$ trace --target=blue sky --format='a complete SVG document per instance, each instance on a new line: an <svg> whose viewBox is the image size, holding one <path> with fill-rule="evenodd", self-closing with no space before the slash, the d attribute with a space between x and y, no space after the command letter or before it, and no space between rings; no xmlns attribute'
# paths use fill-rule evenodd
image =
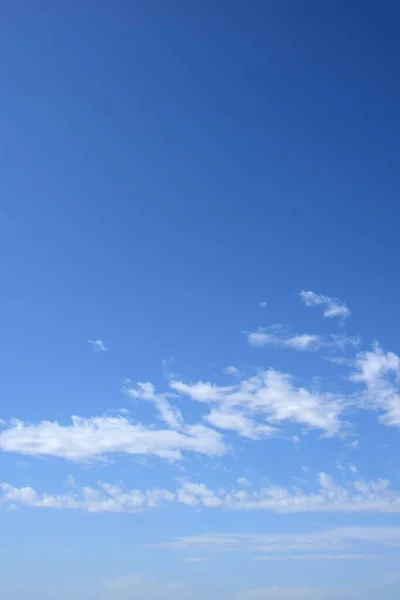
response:
<svg viewBox="0 0 400 600"><path fill-rule="evenodd" d="M157 599L290 600L397 598L400 591L400 482L399 478L400 376L398 255L400 114L398 8L396 2L223 2L171 2L4 2L0 27L2 93L0 99L2 175L0 181L1 306L0 517L0 590L8 600L153 600Z"/></svg>

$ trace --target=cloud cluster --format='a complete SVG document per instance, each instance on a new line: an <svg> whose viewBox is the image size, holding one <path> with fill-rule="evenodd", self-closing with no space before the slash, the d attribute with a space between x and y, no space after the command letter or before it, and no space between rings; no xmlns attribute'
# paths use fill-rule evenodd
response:
<svg viewBox="0 0 400 600"><path fill-rule="evenodd" d="M328 393L321 393L296 386L289 375L269 369L231 386L220 386L210 383L198 382L191 385L175 379L169 382L172 393L157 394L151 382L140 383L133 387L125 386L124 391L129 397L152 403L165 427L161 428L134 422L122 415L85 418L73 416L71 424L64 425L53 421L43 421L33 425L15 419L0 431L0 450L35 456L54 456L76 461L96 459L118 453L153 456L169 460L181 460L184 452L194 452L210 456L222 455L228 450L221 431L231 431L240 436L255 440L270 437L279 433L279 426L287 422L319 430L332 436L340 430L341 400ZM202 423L186 424L179 409L171 404L171 399L178 395L187 396L206 407Z"/></svg>
<svg viewBox="0 0 400 600"><path fill-rule="evenodd" d="M276 427L284 422L297 424L313 429L318 429L327 434L334 435L341 429L340 414L343 408L342 399L330 393L324 393L296 386L290 375L270 369L260 371L255 375L232 386L219 386L209 382L199 382L188 384L181 381L171 381L170 386L177 394L188 396L193 401L209 405L212 407L205 419L217 428L232 430L246 437L256 439L276 434Z"/></svg>
<svg viewBox="0 0 400 600"><path fill-rule="evenodd" d="M362 387L354 393L342 394L323 391L315 387L298 386L290 375L268 368L246 378L230 367L229 372L239 375L232 385L219 385L215 383L199 381L190 383L175 379L169 381L170 392L158 393L149 381L132 386L127 382L123 391L132 399L151 403L162 426L137 422L124 415L111 416L107 415L85 418L73 416L71 423L64 424L54 421L43 421L32 424L17 420L2 424L0 430L0 450L34 456L53 456L75 461L106 459L109 455L121 454L151 456L173 461L182 460L186 453L196 453L208 456L221 456L230 449L223 435L229 432L248 439L257 440L283 435L287 426L296 426L306 430L314 429L326 436L334 436L343 431L346 424L343 415L350 410L375 410L381 412L380 419L385 426L400 426L400 359L396 354L384 351L377 344L370 351L358 353L352 362L349 380ZM179 397L186 397L203 408L200 422L188 424L175 404ZM289 438L298 443L298 434Z"/></svg>
<svg viewBox="0 0 400 600"><path fill-rule="evenodd" d="M5 483L1 484L0 503L6 506L14 506L23 505L41 508L70 509L78 509L90 512L136 512L172 502L181 504L194 508L201 508L233 510L263 510L280 513L319 512L369 512L396 513L400 512L400 493L392 488L389 480L365 481L360 479L347 482L345 486L337 485L332 477L322 472L318 475L318 484L314 492L305 491L296 486L286 488L272 484L256 491L239 488L212 490L206 484L183 481L177 489L127 490L120 486L99 482L97 487L75 487L67 494L41 494L30 487L17 488Z"/></svg>

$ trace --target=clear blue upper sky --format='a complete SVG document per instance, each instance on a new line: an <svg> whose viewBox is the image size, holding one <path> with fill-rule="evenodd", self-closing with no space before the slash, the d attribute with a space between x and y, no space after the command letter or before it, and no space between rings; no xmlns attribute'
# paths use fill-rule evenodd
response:
<svg viewBox="0 0 400 600"><path fill-rule="evenodd" d="M399 596L399 553L391 542L400 542L399 428L400 424L399 264L400 8L397 2L265 0L188 2L183 0L47 2L2 2L0 26L0 153L1 400L0 421L0 589L6 600L137 600L211 598L226 600L333 600Z"/></svg>

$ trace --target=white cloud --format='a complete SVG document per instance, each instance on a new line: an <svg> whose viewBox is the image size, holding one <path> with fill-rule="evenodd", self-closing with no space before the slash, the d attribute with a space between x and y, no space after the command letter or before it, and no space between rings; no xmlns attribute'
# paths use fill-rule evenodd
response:
<svg viewBox="0 0 400 600"><path fill-rule="evenodd" d="M343 473L345 472L349 472L353 474L353 475L357 473L358 471L357 466L352 463L345 463L338 461L336 461L336 466L337 470Z"/></svg>
<svg viewBox="0 0 400 600"><path fill-rule="evenodd" d="M176 373L171 370L171 364L173 364L175 359L172 357L165 359L162 360L162 368L164 376L168 379L175 378L179 377L179 374Z"/></svg>
<svg viewBox="0 0 400 600"><path fill-rule="evenodd" d="M391 489L390 482L382 479L368 482L361 480L347 482L345 486L337 485L332 477L322 472L318 476L319 488L312 493L306 492L297 487L290 489L272 485L255 492L238 491L232 492L224 497L224 504L231 508L251 510L270 510L276 512L322 512L326 511L343 512L400 512L400 495L395 491Z"/></svg>
<svg viewBox="0 0 400 600"><path fill-rule="evenodd" d="M347 409L373 409L381 412L381 421L386 425L400 425L400 359L396 354L383 352L379 346L374 346L373 351L358 353L353 363L354 369L349 379L365 387L357 394L349 395L319 391L316 381L312 388L297 385L291 376L271 369L261 370L253 376L235 381L233 385L221 386L211 382L186 383L179 380L169 380L170 393L157 393L151 382L139 382L135 387L125 383L124 391L131 399L149 402L153 405L164 426L136 422L126 414L97 416L86 418L73 416L70 425L53 421L31 423L15 420L0 426L0 450L34 456L54 456L77 461L103 459L112 454L126 454L158 457L170 460L181 460L185 452L194 452L210 456L222 455L228 450L222 433L233 432L242 437L256 440L284 434L284 426L291 423L300 426L305 430L316 429L327 435L338 435L347 425L342 416ZM201 415L202 423L187 424L176 404L180 396L188 396L192 401L201 403L205 409ZM300 436L295 433L288 438L296 444ZM358 447L358 440L347 443L354 448Z"/></svg>
<svg viewBox="0 0 400 600"><path fill-rule="evenodd" d="M340 416L344 407L341 399L331 394L296 386L289 375L268 369L228 387L201 382L190 384L175 380L168 382L174 393L158 394L150 382L141 382L132 387L125 385L124 391L131 399L149 402L154 406L165 427L156 427L152 424L146 425L134 421L126 415L107 415L84 418L73 415L71 424L62 424L56 421L42 421L38 423L27 423L15 419L0 429L0 450L34 456L54 456L76 461L103 459L112 454L123 454L155 456L170 460L181 460L184 452L194 452L210 456L222 455L228 450L221 433L203 423L187 424L178 408L172 404L172 400L177 400L177 395L185 395L207 407L202 416L203 421L222 431L232 431L240 436L255 440L270 437L279 433L278 426L288 422L319 430L328 435L337 434L341 428Z"/></svg>
<svg viewBox="0 0 400 600"><path fill-rule="evenodd" d="M98 340L88 340L88 343L92 345L92 347L93 351L98 352L105 352L108 350L107 349L101 339L96 339Z"/></svg>
<svg viewBox="0 0 400 600"><path fill-rule="evenodd" d="M324 310L324 317L329 318L339 318L343 320L350 316L351 312L344 302L335 298L317 294L311 291L303 291L300 292L300 297L304 304L309 307L322 306Z"/></svg>
<svg viewBox="0 0 400 600"><path fill-rule="evenodd" d="M133 422L122 416L111 417L103 416L88 418L73 416L71 425L62 425L57 422L43 421L37 424L28 424L21 421L13 421L8 428L0 432L0 450L34 456L53 456L76 461L81 461L100 458L111 454L150 455L169 460L182 460L182 452L195 452L211 456L224 454L226 450L221 434L201 424L186 425L179 431L168 429L157 429Z"/></svg>
<svg viewBox="0 0 400 600"><path fill-rule="evenodd" d="M223 505L223 497L217 492L210 489L203 483L194 483L183 481L180 488L178 489L176 494L178 501L188 506L195 507L202 505L206 507L213 508Z"/></svg>
<svg viewBox="0 0 400 600"><path fill-rule="evenodd" d="M240 375L240 371L235 367L233 366L229 366L224 369L223 368L223 373L236 376Z"/></svg>
<svg viewBox="0 0 400 600"><path fill-rule="evenodd" d="M257 424L254 420L247 417L236 409L231 409L226 408L222 409L213 409L205 417L208 423L209 423L218 429L235 431L234 432L243 437L255 440L270 437L276 435L278 430L274 427L267 425Z"/></svg>
<svg viewBox="0 0 400 600"><path fill-rule="evenodd" d="M354 441L347 443L348 447L354 450L358 449L360 443L359 440L354 440Z"/></svg>
<svg viewBox="0 0 400 600"><path fill-rule="evenodd" d="M289 375L270 369L231 386L218 386L208 382L199 382L192 384L187 384L181 381L169 381L170 387L179 394L186 395L195 401L217 406L206 418L216 426L225 429L229 428L239 433L256 439L261 436L274 434L273 430L256 428L265 426L265 421L270 426L275 426L286 421L303 425L309 428L319 429L328 434L332 435L338 433L341 427L340 416L343 409L343 403L341 399L329 393L322 393L295 386L292 379ZM253 424L256 417L263 420L257 425Z"/></svg>
<svg viewBox="0 0 400 600"><path fill-rule="evenodd" d="M322 349L339 350L345 350L346 346L350 346L354 347L359 345L360 339L357 337L350 337L343 335L336 335L322 336L315 334L308 334L308 333L293 335L289 333L287 327L275 326L260 328L254 332L245 332L246 334L248 343L254 347L263 347L270 345L280 348L284 348L302 351L314 351Z"/></svg>
<svg viewBox="0 0 400 600"><path fill-rule="evenodd" d="M184 504L188 507L231 510L263 510L279 513L322 512L351 512L400 513L400 496L387 480L365 481L360 479L351 481L342 486L337 485L332 477L323 472L318 475L318 487L312 492L303 490L296 486L286 488L270 484L266 487L255 491L247 491L242 488L222 489L215 490L208 488L205 484L182 481L179 487L172 491L165 489L127 490L122 487L99 482L97 488L87 487L79 488L76 484L70 493L53 495L48 493L40 494L31 487L17 488L5 483L1 484L0 503L11 508L21 505L43 508L78 509L93 512L129 512L148 509L169 502Z"/></svg>
<svg viewBox="0 0 400 600"><path fill-rule="evenodd" d="M124 393L132 398L145 400L153 402L157 410L162 421L166 423L171 429L183 429L184 427L183 418L178 408L171 405L168 400L168 394L157 394L153 385L148 382L139 382L136 387L129 387L127 384L123 389Z"/></svg>
<svg viewBox="0 0 400 600"><path fill-rule="evenodd" d="M40 494L31 487L16 488L8 484L0 484L0 489L3 493L0 497L0 505L13 506L26 506L40 508L67 509L77 509L92 512L136 512L155 505L163 501L170 501L174 496L164 490L156 490L143 492L139 490L124 491L120 488L106 484L100 483L98 489L87 487L77 489L70 493L52 495L46 493Z"/></svg>
<svg viewBox="0 0 400 600"><path fill-rule="evenodd" d="M285 347L300 350L320 348L322 341L319 335L303 334L290 337L290 336L283 337L270 332L268 328L260 328L256 331L247 333L247 339L250 345L257 347L263 347L267 345L271 345L279 347Z"/></svg>
<svg viewBox="0 0 400 600"><path fill-rule="evenodd" d="M400 390L399 386L400 376L400 357L391 352L384 352L376 343L371 351L365 352L357 354L355 362L355 371L350 376L351 381L364 384L366 389L360 396L360 407L369 408L380 411L383 413L380 417L382 423L389 426L400 426Z"/></svg>
<svg viewBox="0 0 400 600"><path fill-rule="evenodd" d="M244 477L241 477L237 479L238 486L239 485L244 487L248 487L252 485L251 481Z"/></svg>

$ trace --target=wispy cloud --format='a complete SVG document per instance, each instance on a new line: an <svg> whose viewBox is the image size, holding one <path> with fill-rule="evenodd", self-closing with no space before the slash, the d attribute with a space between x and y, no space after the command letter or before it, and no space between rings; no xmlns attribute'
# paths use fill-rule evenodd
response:
<svg viewBox="0 0 400 600"><path fill-rule="evenodd" d="M185 557L184 560L185 562L194 563L204 562L206 559L202 557Z"/></svg>
<svg viewBox="0 0 400 600"><path fill-rule="evenodd" d="M265 559L271 556L275 558L278 551L283 559L288 551L292 556L309 558L316 556L343 556L344 551L346 556L372 556L366 552L372 542L381 554L400 547L400 527L337 527L335 528L309 530L305 532L248 533L214 532L191 536L183 536L174 538L169 541L154 545L161 549L166 548L186 551L217 552L249 552L259 559Z"/></svg>
<svg viewBox="0 0 400 600"><path fill-rule="evenodd" d="M347 445L350 449L354 450L358 449L360 443L359 440L354 440L352 441L347 443Z"/></svg>
<svg viewBox="0 0 400 600"><path fill-rule="evenodd" d="M305 333L292 335L289 331L287 327L274 325L269 327L261 327L253 332L245 332L249 344L255 347L264 347L268 345L277 347L303 351L314 351L322 349L328 349L345 350L347 346L356 347L360 342L359 337L349 337L345 335L340 335L334 334L322 336L321 335Z"/></svg>
<svg viewBox="0 0 400 600"><path fill-rule="evenodd" d="M292 336L284 335L277 335L276 333L272 333L268 328L260 328L254 332L246 332L248 343L255 347L263 347L267 345L272 345L278 347L285 347L299 350L316 349L320 347L322 341L321 336L309 334L304 334Z"/></svg>
<svg viewBox="0 0 400 600"><path fill-rule="evenodd" d="M344 302L338 299L318 294L311 291L303 291L300 292L300 297L306 306L310 307L319 306L323 307L324 312L323 313L325 318L337 318L344 320L350 316L351 312Z"/></svg>
<svg viewBox="0 0 400 600"><path fill-rule="evenodd" d="M179 430L184 428L184 424L182 415L178 408L172 405L171 404L168 399L172 394L164 394L156 393L154 386L149 382L140 382L134 387L130 387L127 382L122 391L131 398L144 400L153 402L157 410L162 421L164 421L170 428Z"/></svg>
<svg viewBox="0 0 400 600"><path fill-rule="evenodd" d="M57 422L43 421L34 425L14 420L9 427L0 432L0 449L4 451L34 456L54 456L74 461L98 460L112 454L144 455L157 457L171 461L181 460L184 452L194 452L211 456L224 454L227 449L220 433L201 424L187 425L180 431L169 429L158 429L141 425L121 416L112 417L104 416L85 418L73 416L71 425L62 425Z"/></svg>
<svg viewBox="0 0 400 600"><path fill-rule="evenodd" d="M204 417L207 422L217 428L223 430L230 430L235 432L240 436L255 440L270 437L276 435L278 432L277 428L266 424L259 424L252 418L233 408L223 407L225 408L213 409Z"/></svg>
<svg viewBox="0 0 400 600"><path fill-rule="evenodd" d="M253 559L258 560L319 560L332 560L336 561L347 560L373 560L382 559L386 557L384 555L368 554L303 554L293 555L283 554L281 555L264 555L266 556L253 557Z"/></svg>
<svg viewBox="0 0 400 600"><path fill-rule="evenodd" d="M252 589L244 591L237 596L235 600L322 600L354 600L358 600L359 596L353 595L353 591L345 588L338 588L334 589L326 588L302 587L288 587L272 586L274 587Z"/></svg>
<svg viewBox="0 0 400 600"><path fill-rule="evenodd" d="M88 342L92 347L93 351L98 352L106 352L107 350L102 340L100 339L96 339L98 340L88 340Z"/></svg>
<svg viewBox="0 0 400 600"><path fill-rule="evenodd" d="M103 598L106 600L130 600L134 598L138 600L157 600L161 598L164 600L192 600L200 598L195 591L184 583L164 583L145 578L139 575L127 575L118 577L105 582L105 588Z"/></svg>

